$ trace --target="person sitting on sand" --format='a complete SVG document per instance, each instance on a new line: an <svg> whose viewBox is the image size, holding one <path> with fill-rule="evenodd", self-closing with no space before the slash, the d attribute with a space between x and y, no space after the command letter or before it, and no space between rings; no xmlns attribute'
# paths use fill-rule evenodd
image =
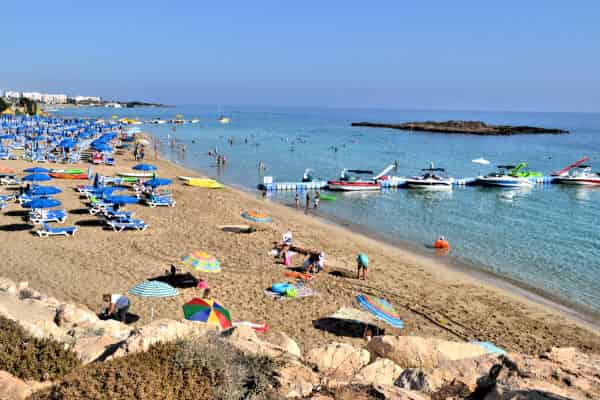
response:
<svg viewBox="0 0 600 400"><path fill-rule="evenodd" d="M130 303L129 299L125 296L120 294L103 294L103 301L109 304L107 309L104 313L106 317L115 319L124 323L126 322L126 318L128 311L130 307Z"/></svg>
<svg viewBox="0 0 600 400"><path fill-rule="evenodd" d="M367 272L369 260L367 255L363 253L359 253L356 260L357 260L357 279L360 279L361 271L362 269L363 275L363 279L367 281Z"/></svg>

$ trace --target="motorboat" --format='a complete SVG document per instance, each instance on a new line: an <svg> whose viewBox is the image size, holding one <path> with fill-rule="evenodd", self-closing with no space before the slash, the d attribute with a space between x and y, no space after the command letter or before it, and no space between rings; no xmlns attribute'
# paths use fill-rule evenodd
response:
<svg viewBox="0 0 600 400"><path fill-rule="evenodd" d="M571 170L568 174L560 176L554 178L555 182L563 184L576 185L600 185L600 173L592 171L591 165L580 165Z"/></svg>
<svg viewBox="0 0 600 400"><path fill-rule="evenodd" d="M219 122L222 124L228 124L230 122L230 118L226 117L222 115L221 117L220 115Z"/></svg>
<svg viewBox="0 0 600 400"><path fill-rule="evenodd" d="M477 176L477 183L485 186L514 188L515 187L524 187L533 186L533 183L528 178L520 176L515 176L510 174L509 171L513 171L516 167L511 165L497 165L498 171L490 173L484 176Z"/></svg>
<svg viewBox="0 0 600 400"><path fill-rule="evenodd" d="M307 182L320 181L323 179L314 176L313 173L315 171L311 170L313 169L307 168L304 173L302 178L302 182Z"/></svg>
<svg viewBox="0 0 600 400"><path fill-rule="evenodd" d="M600 185L600 173L596 172L593 172L591 166L584 163L589 160L589 157L585 157L553 174L555 182L563 184L576 185Z"/></svg>
<svg viewBox="0 0 600 400"><path fill-rule="evenodd" d="M340 191L371 191L380 190L381 186L379 182L373 179L361 179L351 173L358 174L372 174L373 172L369 170L350 170L344 169L341 173L339 180L329 180L327 186L329 190Z"/></svg>
<svg viewBox="0 0 600 400"><path fill-rule="evenodd" d="M422 169L423 173L421 176L415 176L406 179L406 184L408 188L426 190L451 190L454 183L454 178L448 177L444 175L446 169L440 168L435 168L432 162L430 168Z"/></svg>

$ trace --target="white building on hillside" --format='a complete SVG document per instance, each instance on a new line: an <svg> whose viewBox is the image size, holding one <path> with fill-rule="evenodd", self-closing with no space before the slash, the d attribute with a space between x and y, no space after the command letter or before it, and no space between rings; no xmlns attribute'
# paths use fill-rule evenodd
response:
<svg viewBox="0 0 600 400"><path fill-rule="evenodd" d="M101 97L97 96L76 96L72 99L76 102L74 103L91 102L101 102Z"/></svg>

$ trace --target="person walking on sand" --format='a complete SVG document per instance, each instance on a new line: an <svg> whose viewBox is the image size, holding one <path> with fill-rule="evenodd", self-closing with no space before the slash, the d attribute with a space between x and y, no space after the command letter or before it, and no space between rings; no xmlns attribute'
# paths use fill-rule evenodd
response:
<svg viewBox="0 0 600 400"><path fill-rule="evenodd" d="M108 303L108 307L105 313L105 316L114 318L121 322L125 323L127 314L130 306L130 301L126 296L119 294L103 294L103 301Z"/></svg>
<svg viewBox="0 0 600 400"><path fill-rule="evenodd" d="M307 211L310 207L311 197L309 192L307 190L306 197L306 203L305 208Z"/></svg>
<svg viewBox="0 0 600 400"><path fill-rule="evenodd" d="M356 259L357 263L357 279L360 279L361 271L361 269L363 273L362 275L364 280L367 280L367 273L369 260L367 255L363 253L359 253Z"/></svg>
<svg viewBox="0 0 600 400"><path fill-rule="evenodd" d="M300 205L300 196L298 192L296 192L295 197L295 205L296 209L299 209Z"/></svg>

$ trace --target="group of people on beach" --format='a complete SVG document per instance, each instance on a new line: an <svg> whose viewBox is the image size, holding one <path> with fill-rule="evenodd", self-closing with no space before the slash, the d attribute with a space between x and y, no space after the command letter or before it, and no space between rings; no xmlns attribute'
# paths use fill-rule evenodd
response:
<svg viewBox="0 0 600 400"><path fill-rule="evenodd" d="M145 154L145 146L142 145L138 143L135 145L134 152L134 157L136 161L139 161L144 160Z"/></svg>
<svg viewBox="0 0 600 400"><path fill-rule="evenodd" d="M311 274L318 274L318 273L326 270L325 253L322 251L310 251L304 250L298 247L294 246L293 236L291 230L283 234L281 242L276 245L275 254L281 258L285 267L291 267L292 265L291 257L297 252L302 251L307 253L307 257L303 263L301 269L304 273ZM356 256L357 270L357 279L367 280L368 274L369 259L366 254L361 252Z"/></svg>
<svg viewBox="0 0 600 400"><path fill-rule="evenodd" d="M320 191L317 190L313 199L312 200L313 200L312 204L314 209L318 209L320 205L320 197L321 199ZM307 210L311 208L311 198L310 192L307 191L305 197L306 200L305 205L305 210ZM296 191L295 198L295 205L296 209L300 209L300 194Z"/></svg>

